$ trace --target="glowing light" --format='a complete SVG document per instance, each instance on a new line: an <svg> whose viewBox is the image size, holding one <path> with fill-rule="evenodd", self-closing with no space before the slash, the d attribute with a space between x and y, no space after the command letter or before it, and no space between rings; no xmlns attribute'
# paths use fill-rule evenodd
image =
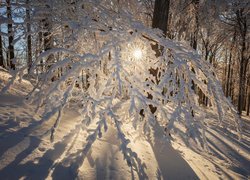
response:
<svg viewBox="0 0 250 180"><path fill-rule="evenodd" d="M135 59L141 59L142 57L142 50L140 49L136 49L133 51L133 55Z"/></svg>

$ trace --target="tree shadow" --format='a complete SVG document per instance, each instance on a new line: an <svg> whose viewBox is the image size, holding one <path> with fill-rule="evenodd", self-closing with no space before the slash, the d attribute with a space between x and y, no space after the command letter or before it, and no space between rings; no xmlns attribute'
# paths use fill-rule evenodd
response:
<svg viewBox="0 0 250 180"><path fill-rule="evenodd" d="M240 155L238 151L234 149L225 142L218 137L213 132L209 131L208 130L208 134L213 138L211 139L216 139L216 144L209 140L210 143L213 148L217 148L226 158L230 160L231 167L230 167L233 171L242 175L246 177L250 174L250 168L249 170L250 161L244 157L245 156ZM224 156L223 159L225 159Z"/></svg>
<svg viewBox="0 0 250 180"><path fill-rule="evenodd" d="M30 122L29 126L25 127L13 132L11 131L6 131L6 129L4 129L4 133L0 134L4 137L0 139L0 157L9 149L15 146L21 142L32 133L33 130L37 127L43 124L43 122L41 121L35 121L31 123ZM11 120L10 122L11 123L6 126L9 128L14 128L15 122L14 124ZM7 127L5 126L6 127L1 127L0 129L5 128ZM30 118L31 119L32 119L31 115Z"/></svg>
<svg viewBox="0 0 250 180"><path fill-rule="evenodd" d="M27 179L46 179L49 174L51 171L56 160L60 158L61 156L65 151L66 147L71 141L73 137L76 133L75 132L78 127L73 128L68 134L64 136L62 140L54 144L53 149L50 149L45 152L42 157L39 157L34 160L21 164L20 162L26 157L30 154L32 154L34 150L38 147L41 141L41 140L35 137L30 138L30 142L28 147L21 153L15 158L15 160L5 167L0 171L0 179L18 179L22 178ZM15 171L13 174L13 170Z"/></svg>
<svg viewBox="0 0 250 180"><path fill-rule="evenodd" d="M148 138L148 140L151 146L158 164L158 170L157 174L162 176L163 179L199 179L198 177L193 170L189 165L181 156L170 144L165 138L164 140L164 132L157 121L156 121L154 126L153 124L153 134L154 138Z"/></svg>
<svg viewBox="0 0 250 180"><path fill-rule="evenodd" d="M19 179L24 176L26 175L22 173L25 173L26 171L30 171L29 166L23 165L20 164L22 160L23 160L28 156L33 153L36 148L40 145L41 141L41 140L36 137L35 137L29 136L31 137L24 137L26 138L20 137L22 138L17 138L18 140L19 141L26 144L28 146L16 156L13 161L2 169L0 171L0 179ZM18 146L17 148L19 148ZM8 153L7 151L6 153Z"/></svg>
<svg viewBox="0 0 250 180"><path fill-rule="evenodd" d="M44 121L37 121L34 117L34 116L27 112L25 112L30 110L28 107L24 106L25 105L21 103L17 105L6 105L0 104L0 108L4 108L3 111L7 111L6 113L0 116L0 121L2 116L3 117L7 117L5 124L1 124L0 127L0 136L1 134L0 141L0 158L7 151L23 141L24 141L25 138L29 137L34 140L34 137L31 137L33 132L37 127L42 126L43 122ZM17 120L15 119L16 115L14 110L16 109L14 108L21 108L26 110L24 111L20 111L21 113ZM20 127L20 123L21 123L23 122L28 125L25 127Z"/></svg>
<svg viewBox="0 0 250 180"><path fill-rule="evenodd" d="M102 146L101 152L99 152L97 156L92 156L92 151L91 151L93 144L97 141L90 137L96 133L92 131L93 133L89 135L86 139L87 141L83 144L82 148L78 149L77 151L67 155L63 160L56 164L54 170L52 174L52 179L73 179L78 178L80 169L83 165L87 158L89 164L95 172L95 179L117 179L121 178L121 174L118 172L122 169L117 169L118 164L117 163L117 159L116 154L121 151L119 148L119 139L115 140L113 131L110 135L109 132L104 138L108 140L100 139L97 140L106 144ZM134 172L138 173L139 178L142 173L140 169L144 167L140 167L137 169L133 168L131 171L132 180L134 177ZM144 177L139 179L147 179L145 175ZM122 177L126 179L128 177ZM139 159L137 156L137 160Z"/></svg>
<svg viewBox="0 0 250 180"><path fill-rule="evenodd" d="M249 152L249 146L248 148L249 141L246 139L242 139L240 142L236 133L231 133L232 129L219 126L215 123L211 122L205 133L208 149L206 152L204 148L201 143L201 147L198 147L197 141L195 141L196 145L188 141L195 138L201 136L201 133L196 133L194 137L187 139L185 133L179 128L174 127L173 129L174 131L185 145L189 148L196 153L200 155L205 159L209 161L218 171L217 173L223 173L224 176L229 179L232 179L232 174L224 169L224 166L219 165L217 160L224 161L228 164L227 170L228 169L246 178L250 171L249 166L250 162L246 157L247 152ZM198 127L198 132L203 128ZM198 138L199 143L202 139ZM240 151L244 153L243 156Z"/></svg>

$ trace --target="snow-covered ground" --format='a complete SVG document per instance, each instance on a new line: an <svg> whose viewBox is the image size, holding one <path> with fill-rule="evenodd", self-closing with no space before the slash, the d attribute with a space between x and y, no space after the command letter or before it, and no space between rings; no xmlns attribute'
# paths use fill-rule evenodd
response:
<svg viewBox="0 0 250 180"><path fill-rule="evenodd" d="M119 147L120 145L114 125L110 124L106 133L100 138L93 142L87 140L87 132L82 130L77 124L81 119L78 113L73 109L68 109L64 111L62 121L55 135L55 141L51 144L50 137L46 133L54 123L55 118L51 118L49 121L43 122L39 121L41 118L39 113L35 113L35 107L28 104L24 103L25 94L33 87L28 81L24 81L15 83L8 93L0 95L0 179L100 179L146 179L250 179L250 117L243 116L243 137L241 143L237 138L236 134L232 129L210 124L206 134L209 147L209 152L205 151L192 141L186 141L182 126L177 124L172 135L172 141L167 140L159 126L155 125L154 138L138 138L138 133L132 129L131 124L125 124L126 134L131 140L130 147L137 153L138 157L143 166L139 169L131 169L127 164ZM0 69L0 90L7 83L9 74ZM206 110L206 118L211 119L216 118L212 111ZM94 131L90 125L88 132Z"/></svg>

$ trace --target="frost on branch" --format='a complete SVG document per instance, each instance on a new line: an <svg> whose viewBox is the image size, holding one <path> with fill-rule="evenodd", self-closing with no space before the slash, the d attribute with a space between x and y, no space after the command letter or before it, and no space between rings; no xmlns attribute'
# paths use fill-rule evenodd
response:
<svg viewBox="0 0 250 180"><path fill-rule="evenodd" d="M239 118L230 101L226 98L211 66L200 58L196 53L183 43L172 41L163 37L160 31L145 27L142 23L135 21L127 11L120 11L116 13L100 3L94 3L88 2L84 13L75 20L61 19L54 23L62 29L62 34L58 32L56 38L62 42L58 47L42 53L32 65L31 71L37 80L33 90L28 96L27 101L37 106L37 110L44 109L41 121L46 121L58 113L58 116L51 130L51 140L53 140L55 131L59 125L63 109L68 106L77 107L82 118L83 131L91 124L97 123L95 133L89 135L87 139L90 147L97 137L101 137L103 132L107 130L109 124L116 128L121 144L121 148L128 165L136 169L140 176L145 176L142 162L128 146L129 142L123 132L122 123L131 123L136 130L148 134L156 122L163 126L167 126L168 132L174 127L177 120L186 127L186 133L191 137L197 133L199 128L203 129L202 136L205 143L205 135L206 123L202 112L203 107L199 105L198 98L195 88L199 88L209 100L212 109L216 110L218 117L217 124L226 126L235 123L240 138L241 127ZM44 74L39 68L41 61L45 62L50 55L57 57ZM2 92L6 92L15 78L21 78L26 73L25 69L20 69ZM159 69L157 76L160 82L155 82L155 77L149 72L150 68ZM161 51L161 55L157 58L151 45L156 45ZM225 117L225 113L234 115L234 123ZM149 105L157 107L155 114L151 113ZM74 33L66 37L63 32L67 30ZM88 13L88 8L96 7L94 13ZM140 56L134 57L134 51L140 51ZM139 114L143 109L143 117ZM111 119L110 123L106 123L107 119ZM152 99L147 97L153 95Z"/></svg>

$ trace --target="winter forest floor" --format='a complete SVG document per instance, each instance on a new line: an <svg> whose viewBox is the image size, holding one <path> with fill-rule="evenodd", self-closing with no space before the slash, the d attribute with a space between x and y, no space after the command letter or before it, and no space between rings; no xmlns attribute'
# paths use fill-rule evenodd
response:
<svg viewBox="0 0 250 180"><path fill-rule="evenodd" d="M140 170L130 169L127 165L120 150L115 128L110 124L108 129L102 138L98 138L91 146L86 140L87 134L76 125L80 118L79 114L74 110L68 109L64 112L61 124L55 136L55 141L51 144L49 137L46 133L53 124L54 118L41 124L39 113L34 113L36 107L23 103L24 95L32 86L26 80L21 83L16 83L6 95L0 95L0 179L75 179L138 179L138 174ZM249 116L243 116L243 136L242 141L238 141L235 131L231 129L210 124L206 134L209 148L209 152L204 151L199 145L199 141L185 139L183 127L177 123L170 141L164 136L158 124L155 127L153 140L150 136L147 140L139 137L137 132L132 129L130 124L125 124L126 134L132 141L130 147L137 153L139 158L147 165L144 167L146 174L143 179L250 179L250 120ZM9 76L6 72L0 71L0 89L4 86ZM216 118L214 113L208 109L204 111L208 120ZM87 131L92 132L91 125ZM89 148L92 148L86 153Z"/></svg>

